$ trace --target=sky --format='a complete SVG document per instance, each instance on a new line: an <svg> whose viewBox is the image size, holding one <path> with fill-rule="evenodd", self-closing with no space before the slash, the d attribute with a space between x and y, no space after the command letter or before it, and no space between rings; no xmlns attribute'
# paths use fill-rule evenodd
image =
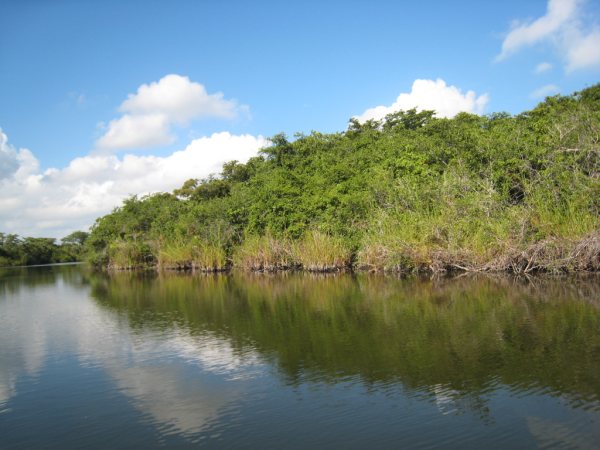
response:
<svg viewBox="0 0 600 450"><path fill-rule="evenodd" d="M376 119L398 109L436 109L438 117L451 117L460 111L482 114L505 111L515 115L533 107L547 95L568 94L600 82L600 0L410 1L271 1L0 0L0 232L60 238L75 230L88 230L96 218L113 210L128 196L173 190L190 178L202 178L220 171L221 164L232 159L244 162L268 144L268 137L283 131L290 137L297 133L345 131L349 118Z"/></svg>

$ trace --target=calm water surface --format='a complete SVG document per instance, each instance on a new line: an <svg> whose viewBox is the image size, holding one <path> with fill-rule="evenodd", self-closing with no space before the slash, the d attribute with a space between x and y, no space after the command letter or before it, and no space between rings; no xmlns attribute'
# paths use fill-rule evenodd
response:
<svg viewBox="0 0 600 450"><path fill-rule="evenodd" d="M522 279L463 277L451 280L398 279L373 276L248 275L94 274L81 265L0 270L0 448L123 448L155 446L237 448L600 448L600 278Z"/></svg>

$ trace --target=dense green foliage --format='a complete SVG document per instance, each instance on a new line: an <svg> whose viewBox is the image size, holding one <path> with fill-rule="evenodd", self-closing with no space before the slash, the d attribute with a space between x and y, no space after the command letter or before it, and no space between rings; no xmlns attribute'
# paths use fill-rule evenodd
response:
<svg viewBox="0 0 600 450"><path fill-rule="evenodd" d="M166 267L196 267L206 270L226 268L234 260L253 268L306 267L318 270L353 265L369 269L418 269L477 268L528 271L538 268L599 269L600 181L600 84L571 95L550 97L530 111L514 116L504 113L483 116L461 113L452 119L436 118L434 111L402 111L388 115L384 120L361 123L352 119L345 133L297 135L293 143L282 134L271 137L272 145L244 164L233 161L225 165L221 174L202 180L190 180L173 192L126 200L122 206L96 221L87 244L93 262L99 266L132 267L155 265Z"/></svg>
<svg viewBox="0 0 600 450"><path fill-rule="evenodd" d="M76 231L62 239L59 245L54 238L38 238L28 237L22 238L14 234L10 234L0 233L0 267L5 266L29 265L79 261L83 259L83 254L85 243L89 234L82 231Z"/></svg>

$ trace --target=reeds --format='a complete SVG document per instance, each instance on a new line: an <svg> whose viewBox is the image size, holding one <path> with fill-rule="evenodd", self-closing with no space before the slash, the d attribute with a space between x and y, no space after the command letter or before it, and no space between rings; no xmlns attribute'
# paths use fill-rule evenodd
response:
<svg viewBox="0 0 600 450"><path fill-rule="evenodd" d="M276 238L268 234L264 236L248 236L244 242L234 253L234 266L253 271L276 271L292 269L301 269L313 272L326 272L339 271L350 267L351 259L351 253L340 238L335 237L316 231L307 232L300 241L294 242L285 238Z"/></svg>
<svg viewBox="0 0 600 450"><path fill-rule="evenodd" d="M214 272L227 270L230 266L226 253L222 246L204 242L198 242L194 249L194 256L192 262L193 269L205 272Z"/></svg>
<svg viewBox="0 0 600 450"><path fill-rule="evenodd" d="M268 234L263 236L247 236L243 243L238 247L234 253L233 260L234 266L248 270L255 271L276 271L297 268L298 264L294 257L293 245L291 241L284 238L278 239Z"/></svg>
<svg viewBox="0 0 600 450"><path fill-rule="evenodd" d="M194 247L189 243L179 241L177 242L170 242L161 244L158 254L158 267L162 269L181 270L191 269L194 257Z"/></svg>
<svg viewBox="0 0 600 450"><path fill-rule="evenodd" d="M560 273L588 271L600 271L600 232L596 231L578 239L551 237L531 243L513 241L494 246L489 252L481 253L471 248L455 248L419 243L409 243L389 235L366 240L356 255L356 261L352 266L353 254L341 239L316 231L310 231L298 242L283 238L278 239L269 235L248 237L234 252L232 263L222 246L196 240L171 242L156 246L150 242L116 241L108 247L109 269L125 270L156 267L165 270L193 270L212 272L227 270L233 266L252 271L265 271L270 272L294 269L316 272L332 272L355 269L360 271L405 273L412 272L442 273L456 271L479 272L508 272L518 274L528 274L536 272Z"/></svg>
<svg viewBox="0 0 600 450"><path fill-rule="evenodd" d="M191 239L188 241L180 240L163 243L160 247L158 254L158 268L169 270L197 270L205 272L212 272L226 270L229 266L226 253L222 246L205 242L197 239Z"/></svg>
<svg viewBox="0 0 600 450"><path fill-rule="evenodd" d="M590 197L577 195L592 188L584 186L580 176L573 175L573 183L582 185L576 189L561 189L544 182L541 177L526 187L526 196L522 202L508 203L489 180L468 176L460 166L447 169L439 180L433 180L427 185L400 180L396 189L398 195L371 217L357 254L357 268L370 271L414 272L483 271L502 271L514 273L596 271L600 268L600 219Z"/></svg>
<svg viewBox="0 0 600 450"><path fill-rule="evenodd" d="M600 271L600 233L596 232L579 239L551 238L532 244L521 250L514 249L486 263L481 269L485 271L506 271L518 274L526 274L534 272L549 272L554 273L584 271Z"/></svg>
<svg viewBox="0 0 600 450"><path fill-rule="evenodd" d="M549 238L521 247L507 247L501 251L489 254L486 258L472 251L466 250L453 250L438 248L420 248L406 244L402 245L395 244L375 243L368 244L358 253L357 266L358 270L397 272L430 272L434 273L454 271L483 272L508 272L516 274L527 274L537 272L559 273L585 271L600 271L600 233L596 232L579 239Z"/></svg>
<svg viewBox="0 0 600 450"><path fill-rule="evenodd" d="M126 241L121 240L111 243L108 249L108 254L109 260L108 269L125 270L144 268L154 265L155 259L151 243L143 241Z"/></svg>
<svg viewBox="0 0 600 450"><path fill-rule="evenodd" d="M328 235L314 230L305 234L302 240L294 246L296 257L304 270L315 272L329 272L338 271L350 268L351 262L351 252L344 244L341 238Z"/></svg>

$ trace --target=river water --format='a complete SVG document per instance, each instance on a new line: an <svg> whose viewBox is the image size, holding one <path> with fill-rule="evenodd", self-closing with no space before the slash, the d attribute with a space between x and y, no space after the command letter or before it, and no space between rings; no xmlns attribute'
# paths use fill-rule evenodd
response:
<svg viewBox="0 0 600 450"><path fill-rule="evenodd" d="M0 270L0 448L129 448L133 447L288 448L600 448L600 277L518 279L502 277L462 277L451 279L399 278L369 275L316 276L307 274L253 275L249 274L209 275L137 273L99 274L75 265Z"/></svg>

